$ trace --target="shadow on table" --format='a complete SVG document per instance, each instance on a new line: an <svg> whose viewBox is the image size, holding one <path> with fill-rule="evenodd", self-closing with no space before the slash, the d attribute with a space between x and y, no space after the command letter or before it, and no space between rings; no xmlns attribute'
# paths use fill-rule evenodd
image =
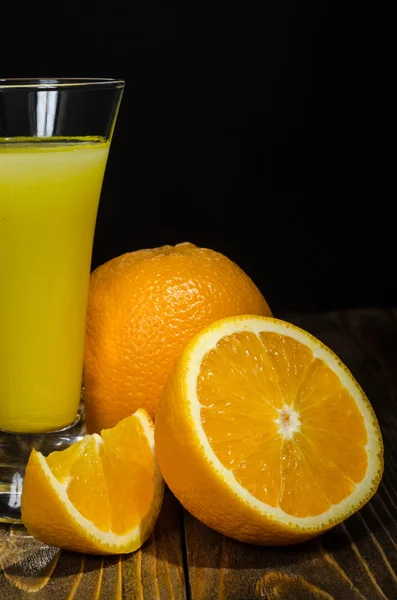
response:
<svg viewBox="0 0 397 600"><path fill-rule="evenodd" d="M197 568L211 568L218 567L234 569L260 569L281 568L308 561L312 561L326 555L336 556L343 561L347 557L374 544L374 538L382 540L382 544L387 544L387 536L389 537L390 551L395 550L393 538L397 538L396 524L390 513L384 512L380 514L380 498L375 497L370 503L354 515L328 532L310 541L292 546L276 547L257 546L241 542L224 536L208 528L190 515L185 513L185 526L187 545L187 559L190 564ZM392 538L389 532L394 530L395 534Z"/></svg>

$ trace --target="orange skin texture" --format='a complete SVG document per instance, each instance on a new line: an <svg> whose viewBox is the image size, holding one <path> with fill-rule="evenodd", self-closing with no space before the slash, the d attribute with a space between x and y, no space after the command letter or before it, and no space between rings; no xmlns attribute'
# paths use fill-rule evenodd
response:
<svg viewBox="0 0 397 600"><path fill-rule="evenodd" d="M103 428L109 428L141 407L146 409L151 417L155 418L158 403L168 376L180 352L195 334L208 325L224 317L248 314L271 316L271 311L265 299L253 282L236 264L220 253L187 243L128 253L109 261L95 270L91 276L88 305L84 373L84 397L88 432L98 432Z"/></svg>

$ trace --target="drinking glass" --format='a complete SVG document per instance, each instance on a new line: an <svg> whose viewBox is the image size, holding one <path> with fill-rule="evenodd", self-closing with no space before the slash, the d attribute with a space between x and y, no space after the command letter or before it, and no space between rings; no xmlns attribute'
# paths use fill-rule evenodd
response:
<svg viewBox="0 0 397 600"><path fill-rule="evenodd" d="M26 463L33 446L45 454L67 447L85 434L84 413L81 398L86 310L93 239L98 206L110 145L124 86L124 81L108 79L0 79L0 521L18 522L20 518L20 500Z"/></svg>

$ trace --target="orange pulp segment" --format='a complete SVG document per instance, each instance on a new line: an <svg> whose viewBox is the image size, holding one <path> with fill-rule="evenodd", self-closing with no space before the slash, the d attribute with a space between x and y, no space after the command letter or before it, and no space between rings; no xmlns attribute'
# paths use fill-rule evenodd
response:
<svg viewBox="0 0 397 600"><path fill-rule="evenodd" d="M198 383L198 396L201 407L201 422L211 446L221 463L233 473L237 481L259 500L273 507L279 506L287 514L304 517L321 514L351 494L356 484L362 480L367 470L367 436L364 420L354 400L337 376L323 360L315 357L311 349L291 337L274 332L261 332L257 335L249 332L238 332L223 338L207 355L202 362Z"/></svg>

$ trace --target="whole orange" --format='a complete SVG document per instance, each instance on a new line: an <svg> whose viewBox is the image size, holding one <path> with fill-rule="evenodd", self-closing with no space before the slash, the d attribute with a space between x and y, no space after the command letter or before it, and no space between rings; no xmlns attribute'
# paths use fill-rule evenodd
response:
<svg viewBox="0 0 397 600"><path fill-rule="evenodd" d="M125 254L111 260L94 270L91 276L88 305L84 375L84 393L87 427L91 433L111 427L140 408L145 408L153 418L168 375L176 359L189 340L204 327L221 318L245 314L271 316L271 311L265 299L253 282L237 265L222 254L210 249L199 248L189 242L176 245L137 251Z"/></svg>

